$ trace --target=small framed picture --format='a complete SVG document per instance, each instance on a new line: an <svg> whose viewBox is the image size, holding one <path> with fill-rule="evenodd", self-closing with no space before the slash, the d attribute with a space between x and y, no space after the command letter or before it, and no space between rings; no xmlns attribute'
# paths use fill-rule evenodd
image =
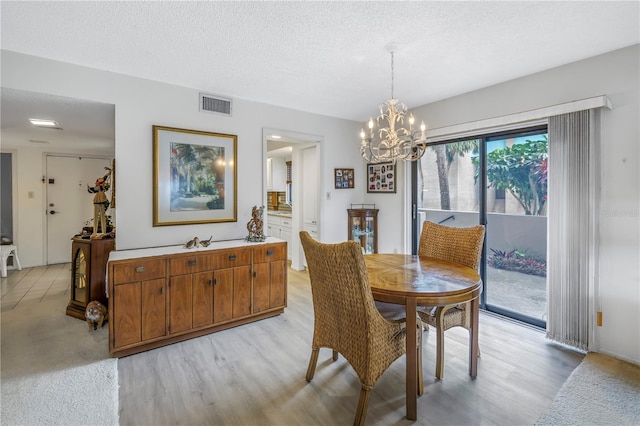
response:
<svg viewBox="0 0 640 426"><path fill-rule="evenodd" d="M336 168L334 171L335 185L335 189L354 189L354 169Z"/></svg>
<svg viewBox="0 0 640 426"><path fill-rule="evenodd" d="M396 193L395 165L392 161L387 163L383 163L367 164L367 193Z"/></svg>

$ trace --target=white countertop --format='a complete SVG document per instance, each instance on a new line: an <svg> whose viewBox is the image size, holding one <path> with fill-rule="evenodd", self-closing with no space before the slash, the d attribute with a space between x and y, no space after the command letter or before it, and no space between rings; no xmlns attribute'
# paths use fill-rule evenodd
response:
<svg viewBox="0 0 640 426"><path fill-rule="evenodd" d="M187 253L200 252L204 252L212 250L229 249L244 247L250 247L258 245L271 243L284 242L284 240L268 236L264 242L249 242L242 239L238 240L214 241L207 247L200 247L188 249L183 245L167 246L135 249L111 251L109 255L109 261L132 259L137 258Z"/></svg>

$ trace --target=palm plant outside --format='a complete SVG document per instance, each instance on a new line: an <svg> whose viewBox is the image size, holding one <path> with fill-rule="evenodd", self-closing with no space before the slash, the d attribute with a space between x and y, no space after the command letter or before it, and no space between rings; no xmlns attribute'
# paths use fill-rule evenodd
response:
<svg viewBox="0 0 640 426"><path fill-rule="evenodd" d="M526 215L546 215L547 189L547 178L548 140L546 135L542 135L542 140L528 140L524 143L494 150L487 155L487 173L488 187L506 190L516 199L523 209ZM471 159L476 168L475 181L477 182L479 176L478 169L478 157Z"/></svg>
<svg viewBox="0 0 640 426"><path fill-rule="evenodd" d="M436 145L431 148L435 151L440 194L440 202L442 210L451 210L449 183L449 170L451 165L457 156L462 157L469 152L477 152L479 140L470 140L460 142ZM422 162L418 162L417 167L422 187L419 192L420 200L418 205L423 205L424 180L423 175Z"/></svg>

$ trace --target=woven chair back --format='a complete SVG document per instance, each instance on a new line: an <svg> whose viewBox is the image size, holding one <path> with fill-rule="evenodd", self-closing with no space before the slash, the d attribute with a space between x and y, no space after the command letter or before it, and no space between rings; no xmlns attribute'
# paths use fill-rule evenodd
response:
<svg viewBox="0 0 640 426"><path fill-rule="evenodd" d="M312 292L315 322L314 329L314 340L318 346L332 347L344 355L353 364L359 364L357 358L369 356L371 342L367 336L388 324L376 309L369 283L367 271L360 245L353 240L335 244L326 244L315 241L306 231L301 231L300 236L307 262Z"/></svg>
<svg viewBox="0 0 640 426"><path fill-rule="evenodd" d="M481 258L484 239L485 227L481 225L463 228L440 225L426 220L423 225L418 252L418 256L425 256L455 262L469 267L475 270L478 270Z"/></svg>

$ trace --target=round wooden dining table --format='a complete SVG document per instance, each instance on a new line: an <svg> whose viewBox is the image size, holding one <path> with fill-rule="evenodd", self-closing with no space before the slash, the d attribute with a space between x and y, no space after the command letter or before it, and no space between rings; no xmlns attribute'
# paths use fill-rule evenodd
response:
<svg viewBox="0 0 640 426"><path fill-rule="evenodd" d="M474 378L477 374L479 298L482 291L482 282L478 272L466 266L457 263L415 255L393 254L372 254L364 256L371 289L375 300L383 302L404 305L406 309L406 330L415 330L417 326L417 306L443 306L469 302L471 306L470 358L469 373ZM416 348L417 342L416 333L406 333L406 400L407 420L417 420L417 405L418 389L417 372L418 364Z"/></svg>

